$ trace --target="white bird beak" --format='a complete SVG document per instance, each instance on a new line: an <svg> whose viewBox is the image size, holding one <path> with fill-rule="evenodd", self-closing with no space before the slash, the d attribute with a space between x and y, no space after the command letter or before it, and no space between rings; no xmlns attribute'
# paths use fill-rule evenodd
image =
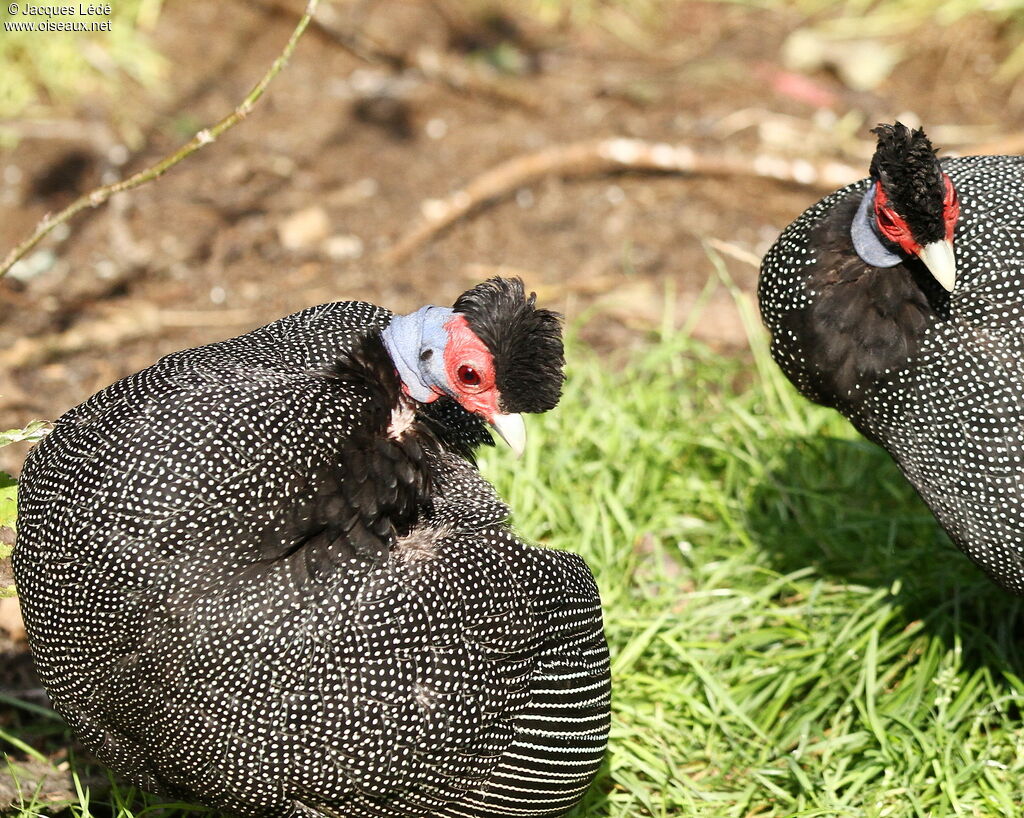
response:
<svg viewBox="0 0 1024 818"><path fill-rule="evenodd" d="M489 421L492 426L509 446L517 457L522 456L526 445L526 428L522 416L518 414L503 414L497 413Z"/></svg>
<svg viewBox="0 0 1024 818"><path fill-rule="evenodd" d="M952 292L954 288L956 279L956 263L953 243L949 240L942 240L930 243L922 247L918 255L935 279L948 291Z"/></svg>

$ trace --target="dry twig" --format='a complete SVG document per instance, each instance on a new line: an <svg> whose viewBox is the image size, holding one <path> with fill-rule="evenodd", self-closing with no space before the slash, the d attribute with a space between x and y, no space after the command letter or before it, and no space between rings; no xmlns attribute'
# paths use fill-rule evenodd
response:
<svg viewBox="0 0 1024 818"><path fill-rule="evenodd" d="M0 276L5 275L12 266L58 225L67 221L85 208L100 206L115 194L135 188L158 177L196 151L213 142L223 133L247 117L270 83L286 64L316 10L319 0L308 0L305 11L292 33L282 52L264 75L239 105L228 115L211 127L201 130L187 143L173 154L124 180L100 187L80 197L54 216L49 214L42 219L31 236L12 249L0 264Z"/></svg>
<svg viewBox="0 0 1024 818"><path fill-rule="evenodd" d="M443 199L423 202L421 221L381 255L381 262L392 264L402 261L419 247L472 211L509 194L521 187L548 176L573 177L620 171L694 174L716 176L754 176L809 186L826 192L863 177L862 171L839 162L812 162L767 155L744 156L701 153L685 145L673 145L628 138L611 138L558 145L512 158L483 173L463 188Z"/></svg>
<svg viewBox="0 0 1024 818"><path fill-rule="evenodd" d="M761 262L761 257L735 244L711 237L706 240L708 245L723 255L726 255L751 267L755 270L760 270Z"/></svg>

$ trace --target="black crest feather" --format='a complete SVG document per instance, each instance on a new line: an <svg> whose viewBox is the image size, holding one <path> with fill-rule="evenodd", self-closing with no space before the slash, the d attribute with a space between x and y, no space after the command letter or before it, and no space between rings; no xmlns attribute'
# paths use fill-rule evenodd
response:
<svg viewBox="0 0 1024 818"><path fill-rule="evenodd" d="M510 279L495 277L480 284L462 294L454 304L454 310L464 315L470 327L493 355L496 380L502 410L508 412L544 412L554 407L559 399L564 378L564 353L561 332L561 316L557 313L535 307L536 293L526 297L522 281L518 277Z"/></svg>
<svg viewBox="0 0 1024 818"><path fill-rule="evenodd" d="M943 219L943 202L945 191L941 168L934 148L922 129L911 130L897 121L894 125L881 124L871 131L878 136L877 148L871 163L870 174L873 179L879 180L894 209L905 219L915 239L922 245L945 238L945 225Z"/></svg>

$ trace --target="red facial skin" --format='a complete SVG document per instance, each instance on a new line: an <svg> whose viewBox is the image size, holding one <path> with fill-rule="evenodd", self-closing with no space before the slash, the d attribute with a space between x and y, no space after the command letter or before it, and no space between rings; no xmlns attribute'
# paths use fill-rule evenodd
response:
<svg viewBox="0 0 1024 818"><path fill-rule="evenodd" d="M876 183L874 206L877 226L884 236L897 245L907 254L916 255L920 253L922 247L913 237L910 229L904 218L891 207L881 183ZM960 209L959 200L950 178L947 174L943 174L945 189L943 208L943 216L947 240L952 240Z"/></svg>
<svg viewBox="0 0 1024 818"><path fill-rule="evenodd" d="M495 384L493 357L484 344L471 330L464 316L456 315L445 324L448 340L444 354L444 362L448 383L454 397L467 411L478 414L488 421L501 412L498 403L499 394Z"/></svg>
<svg viewBox="0 0 1024 818"><path fill-rule="evenodd" d="M946 239L952 241L956 225L959 219L960 211L960 204L959 199L951 179L948 175L943 174L945 186L944 207L944 218L946 229Z"/></svg>

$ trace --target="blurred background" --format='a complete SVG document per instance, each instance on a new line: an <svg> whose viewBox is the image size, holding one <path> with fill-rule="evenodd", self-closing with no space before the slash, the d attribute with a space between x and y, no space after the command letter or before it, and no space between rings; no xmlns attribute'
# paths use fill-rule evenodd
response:
<svg viewBox="0 0 1024 818"><path fill-rule="evenodd" d="M519 274L546 302L583 321L583 338L609 352L636 344L666 318L683 325L697 303L694 333L717 347L742 350L746 342L729 293L717 285L708 252L720 254L732 278L748 293L755 287L757 259L789 221L836 183L734 174L548 173L495 199L397 258L386 252L442 199L508 159L593 138L629 137L690 147L701 156L780 157L841 164L865 174L874 123L896 119L924 124L936 145L949 152L1015 152L1024 115L1024 2L1017 0L757 0L734 2L657 0L324 0L316 21L250 118L158 180L77 217L27 256L0 284L0 409L7 427L56 416L102 386L167 352L234 334L310 304L356 297L403 310L428 302L448 303L469 284L497 272ZM122 178L169 153L237 105L283 47L303 6L287 0L203 3L124 0L115 4L110 33L2 33L0 45L0 245L4 252L28 235L39 219L101 183ZM17 473L25 447L7 447L0 468Z"/></svg>
<svg viewBox="0 0 1024 818"><path fill-rule="evenodd" d="M334 300L362 298L403 312L426 303L447 304L474 282L498 273L520 275L547 306L562 310L581 339L614 362L667 327L684 327L712 350L745 360L748 331L736 301L755 293L758 260L788 222L828 190L865 174L874 143L868 130L881 120L923 124L939 150L951 153L1015 153L1024 148L1024 1L1020 0L395 0L325 0L292 59L247 120L153 182L61 226L0 280L0 429L55 417L104 386L174 350L238 334L305 306ZM0 33L0 256L28 236L38 221L98 185L120 180L168 154L237 105L280 52L304 6L292 0L230 0L218 3L119 0L109 33ZM564 159L575 142L626 137L693 151L693 172L609 171L599 163ZM530 156L563 157L520 178L508 165L465 216L410 243L401 239L444 208L446 198L503 164ZM7 603L0 625L7 630L4 690L35 691L16 611ZM17 475L27 446L0 448L0 469Z"/></svg>

